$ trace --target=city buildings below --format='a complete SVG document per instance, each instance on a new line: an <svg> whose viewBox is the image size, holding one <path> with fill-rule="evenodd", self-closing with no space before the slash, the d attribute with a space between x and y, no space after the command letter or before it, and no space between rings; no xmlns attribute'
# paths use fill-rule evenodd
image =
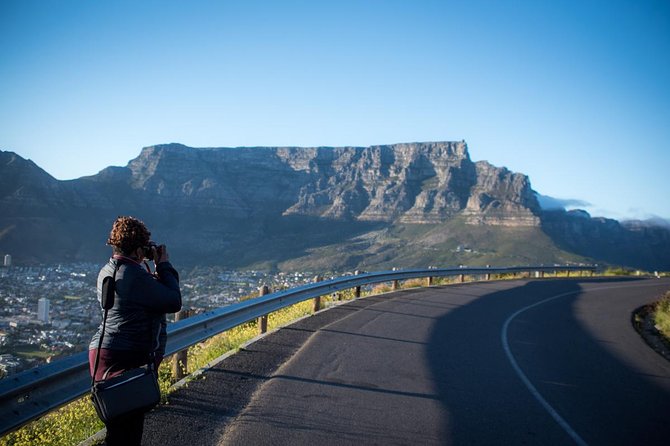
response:
<svg viewBox="0 0 670 446"><path fill-rule="evenodd" d="M19 359L14 356L10 354L0 354L0 377L2 377L14 373L20 367L21 363Z"/></svg>
<svg viewBox="0 0 670 446"><path fill-rule="evenodd" d="M40 298L38 301L38 311L37 309L38 320L45 323L50 323L50 303L49 299L45 298Z"/></svg>
<svg viewBox="0 0 670 446"><path fill-rule="evenodd" d="M0 356L0 377L14 374L87 349L91 338L101 323L102 313L96 292L97 278L101 265L88 263L32 266L13 265L0 270ZM193 310L196 314L236 303L243 299L257 296L261 286L267 285L272 292L295 287L314 281L314 274L305 272L285 273L270 273L258 271L231 271L218 267L203 266L180 272L180 284L184 309Z"/></svg>

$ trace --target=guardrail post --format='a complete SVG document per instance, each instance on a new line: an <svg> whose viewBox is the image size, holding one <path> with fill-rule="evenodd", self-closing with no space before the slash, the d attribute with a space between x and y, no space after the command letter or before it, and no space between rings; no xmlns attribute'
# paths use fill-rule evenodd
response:
<svg viewBox="0 0 670 446"><path fill-rule="evenodd" d="M392 291L397 291L399 288L400 290L400 284L398 280L393 280L392 285ZM395 267L391 270L396 271L397 271L397 268Z"/></svg>
<svg viewBox="0 0 670 446"><path fill-rule="evenodd" d="M172 362L172 377L174 381L180 380L186 376L187 367L188 349L183 349L173 355ZM193 310L189 309L183 309L175 314L175 321L179 321L185 319L193 315Z"/></svg>
<svg viewBox="0 0 670 446"><path fill-rule="evenodd" d="M570 270L567 270L567 276L569 279L570 275Z"/></svg>
<svg viewBox="0 0 670 446"><path fill-rule="evenodd" d="M360 298L361 296L361 286L356 286L354 290L354 297L356 298ZM357 275L361 274L359 273L361 272L357 270L354 274Z"/></svg>
<svg viewBox="0 0 670 446"><path fill-rule="evenodd" d="M428 276L426 279L426 286L429 287L433 285L434 278L432 276Z"/></svg>
<svg viewBox="0 0 670 446"><path fill-rule="evenodd" d="M313 312L318 312L321 308L321 296L318 296L314 298L313 303ZM316 283L321 281L324 279L320 276L316 276L314 279L315 284Z"/></svg>
<svg viewBox="0 0 670 446"><path fill-rule="evenodd" d="M487 272L485 276L485 280L489 281L491 278L491 274ZM490 269L490 265L486 265L487 270L489 267Z"/></svg>
<svg viewBox="0 0 670 446"><path fill-rule="evenodd" d="M268 315L264 315L258 318L258 328L259 334L265 334L267 331L268 319ZM263 285L259 290L259 295L262 296L266 295L270 293L269 287L267 285Z"/></svg>
<svg viewBox="0 0 670 446"><path fill-rule="evenodd" d="M466 280L464 278L465 276L464 274L460 274L459 277L459 282L462 283Z"/></svg>

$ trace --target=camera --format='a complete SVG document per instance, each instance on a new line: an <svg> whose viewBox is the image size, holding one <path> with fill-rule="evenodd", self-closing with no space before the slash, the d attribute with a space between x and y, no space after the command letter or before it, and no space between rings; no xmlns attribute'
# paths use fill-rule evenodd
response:
<svg viewBox="0 0 670 446"><path fill-rule="evenodd" d="M158 257L159 258L160 258L161 252L161 247L151 240L147 245L142 248L144 253L144 257L149 260L154 261L158 260L156 259L158 258L154 258L154 252L153 248L157 248L155 252Z"/></svg>

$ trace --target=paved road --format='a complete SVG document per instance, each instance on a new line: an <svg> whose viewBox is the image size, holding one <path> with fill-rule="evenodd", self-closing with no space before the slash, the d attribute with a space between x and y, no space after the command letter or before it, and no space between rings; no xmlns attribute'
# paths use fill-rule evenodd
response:
<svg viewBox="0 0 670 446"><path fill-rule="evenodd" d="M670 445L670 363L645 345L630 324L631 311L670 289L670 280L613 280L591 279L495 282L411 290L361 300L328 311L273 334L226 361L172 398L171 405L151 413L145 434L146 444L233 445L451 444L458 445Z"/></svg>

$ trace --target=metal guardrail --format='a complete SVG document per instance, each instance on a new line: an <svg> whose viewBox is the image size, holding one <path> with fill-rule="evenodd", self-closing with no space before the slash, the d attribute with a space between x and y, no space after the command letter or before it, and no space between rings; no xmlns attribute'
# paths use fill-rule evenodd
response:
<svg viewBox="0 0 670 446"><path fill-rule="evenodd" d="M239 303L210 311L168 325L168 338L165 356L173 354L232 328L283 308L306 300L365 285L427 277L468 276L498 274L569 271L595 271L596 266L527 266L525 267L422 269L377 272L346 276L277 292ZM82 352L48 364L0 380L0 436L9 432L88 393L90 389L88 352Z"/></svg>

